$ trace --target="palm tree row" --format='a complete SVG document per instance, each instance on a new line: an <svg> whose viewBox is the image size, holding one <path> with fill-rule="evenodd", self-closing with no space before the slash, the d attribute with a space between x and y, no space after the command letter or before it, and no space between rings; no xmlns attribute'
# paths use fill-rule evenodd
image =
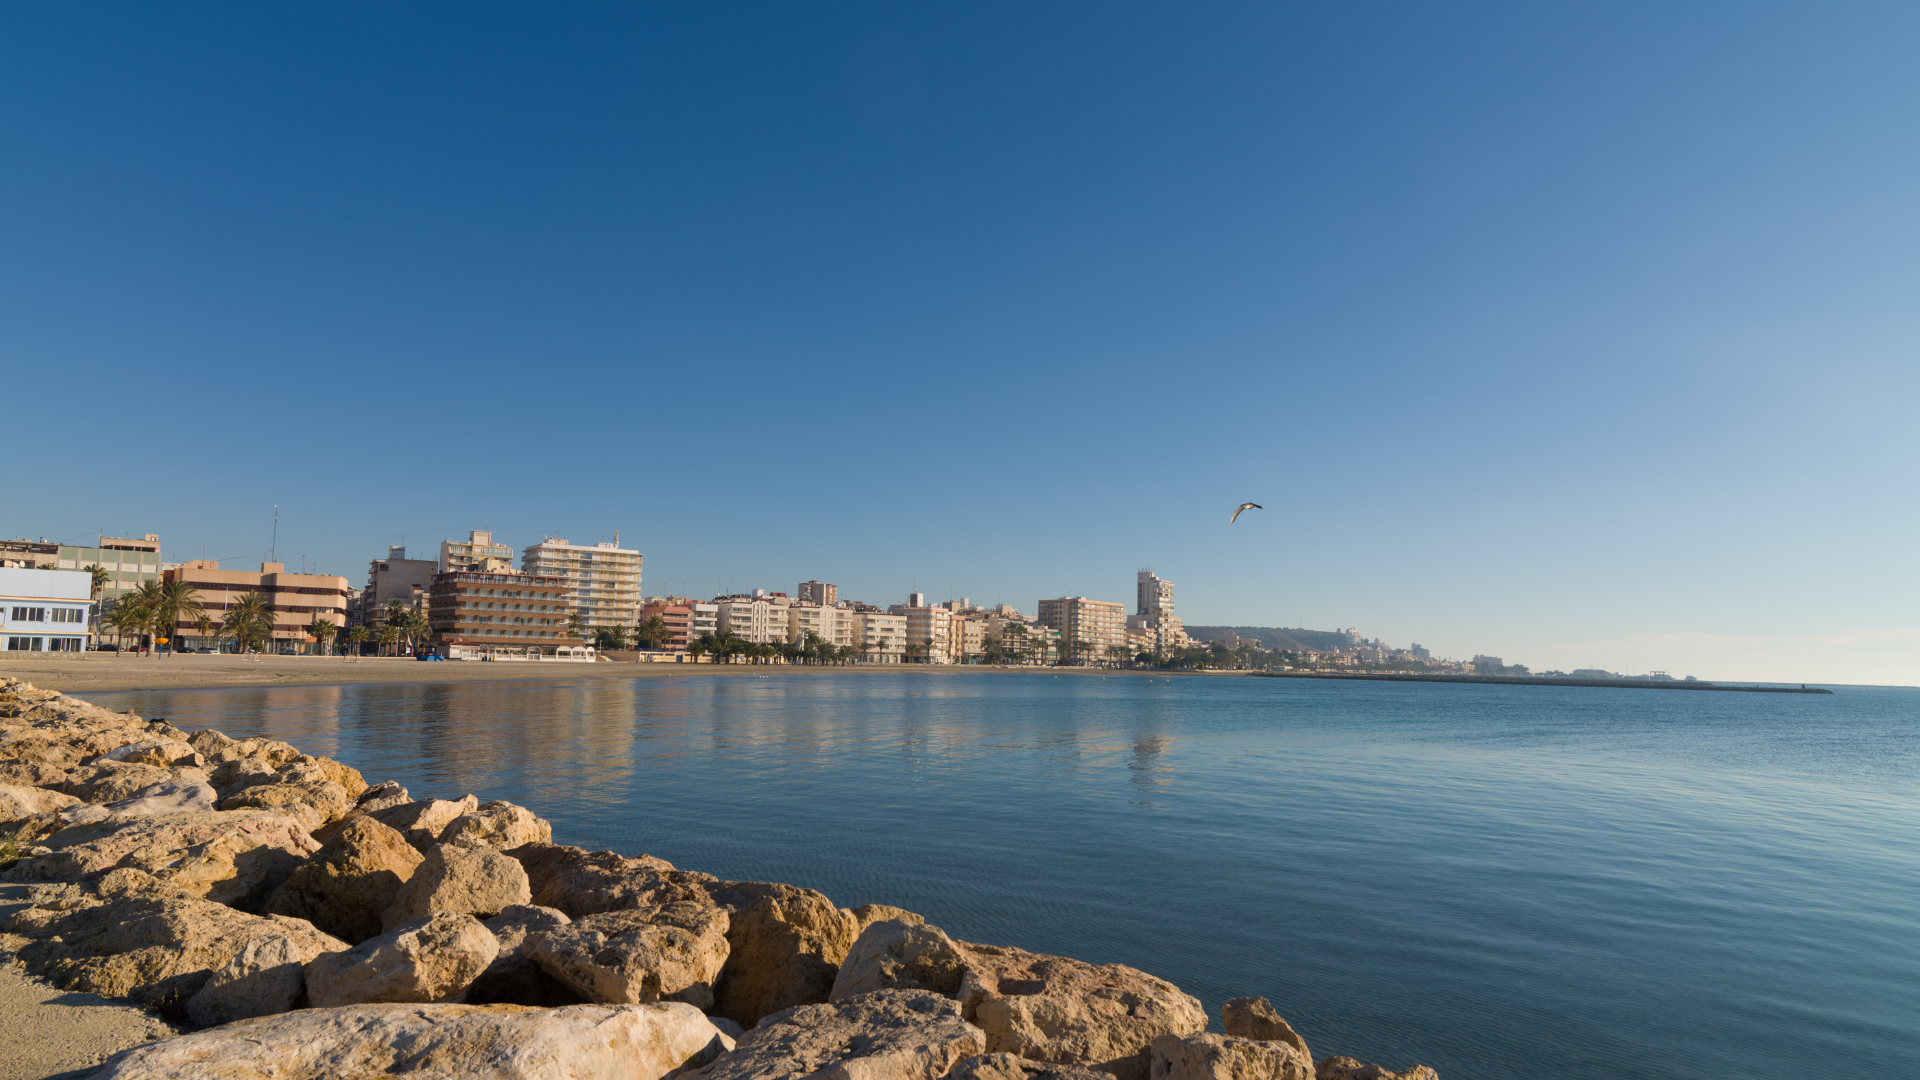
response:
<svg viewBox="0 0 1920 1080"><path fill-rule="evenodd" d="M133 637L137 646L144 637L152 637L156 644L171 644L180 624L204 617L204 608L196 589L182 581L148 581L114 605L101 619L103 626L115 632L117 650L123 652L127 637ZM96 591L105 583L105 571L97 567L88 567L93 572Z"/></svg>

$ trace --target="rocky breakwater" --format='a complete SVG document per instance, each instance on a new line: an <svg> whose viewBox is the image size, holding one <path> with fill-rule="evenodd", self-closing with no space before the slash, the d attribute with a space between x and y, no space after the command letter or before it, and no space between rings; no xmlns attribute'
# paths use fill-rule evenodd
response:
<svg viewBox="0 0 1920 1080"><path fill-rule="evenodd" d="M554 845L548 823L512 803L412 798L394 783L369 786L354 769L276 741L178 729L0 678L0 878L28 885L30 905L7 918L0 949L56 985L141 1003L203 1030L129 1049L94 1074L103 1078L395 1076L759 1080L1434 1080L1423 1065L1395 1073L1342 1056L1313 1061L1305 1041L1261 998L1228 1002L1224 1034L1210 1033L1199 1001L1142 970L954 940L916 913L878 905L843 910L819 892L778 883L726 881L646 857Z"/></svg>

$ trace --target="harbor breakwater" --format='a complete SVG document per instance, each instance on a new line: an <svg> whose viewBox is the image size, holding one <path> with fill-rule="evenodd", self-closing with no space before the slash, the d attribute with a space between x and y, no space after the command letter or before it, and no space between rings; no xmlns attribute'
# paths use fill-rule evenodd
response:
<svg viewBox="0 0 1920 1080"><path fill-rule="evenodd" d="M417 1075L523 1077L618 1077L651 1080L689 1073L713 1080L942 1080L1432 1080L1433 1070L1415 1064L1397 1073L1347 1057L1313 1058L1308 1043L1263 998L1235 998L1223 1008L1225 1034L1211 1033L1198 1000L1140 970L955 940L917 914L879 904L843 910L819 892L779 883L727 881L646 857L554 845L549 825L529 809L500 801L415 799L393 782L370 785L351 767L270 739L233 740L212 729L189 732L6 679L0 692L0 879L28 885L29 904L0 926L8 958L62 987L140 1003L201 1030L127 1050L104 1065L98 1077Z"/></svg>

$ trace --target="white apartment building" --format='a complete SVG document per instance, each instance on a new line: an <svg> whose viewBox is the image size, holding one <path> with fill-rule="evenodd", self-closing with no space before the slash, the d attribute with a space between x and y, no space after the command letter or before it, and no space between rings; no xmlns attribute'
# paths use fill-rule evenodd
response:
<svg viewBox="0 0 1920 1080"><path fill-rule="evenodd" d="M896 663L902 659L907 641L907 616L873 611L849 611L852 644L860 653L862 658L871 662Z"/></svg>
<svg viewBox="0 0 1920 1080"><path fill-rule="evenodd" d="M852 646L855 642L853 612L845 608L801 602L788 606L788 640L796 643L803 642L807 633L813 633L826 643L839 647Z"/></svg>
<svg viewBox="0 0 1920 1080"><path fill-rule="evenodd" d="M1182 621L1174 615L1174 584L1159 577L1149 569L1141 569L1137 576L1137 612L1126 619L1128 635L1141 634L1147 639L1147 647L1140 651L1162 652L1189 644Z"/></svg>
<svg viewBox="0 0 1920 1080"><path fill-rule="evenodd" d="M92 593L92 576L88 571L0 568L0 647L9 652L84 652Z"/></svg>
<svg viewBox="0 0 1920 1080"><path fill-rule="evenodd" d="M796 603L790 597L736 596L715 598L717 633L732 635L753 643L776 643L790 639L790 609Z"/></svg>
<svg viewBox="0 0 1920 1080"><path fill-rule="evenodd" d="M926 607L922 604L891 605L888 613L906 618L906 645L925 647L924 653L917 652L923 662L941 664L953 663L951 632L953 613L945 608ZM911 594L911 599L924 600L923 594Z"/></svg>
<svg viewBox="0 0 1920 1080"><path fill-rule="evenodd" d="M1116 602L1097 601L1082 597L1062 597L1039 601L1039 622L1061 633L1060 648L1063 654L1072 654L1080 664L1107 662L1109 646L1126 646L1126 613L1123 605Z"/></svg>
<svg viewBox="0 0 1920 1080"><path fill-rule="evenodd" d="M691 610L689 625L689 641L695 641L706 635L718 634L718 605L713 603L691 602L687 605Z"/></svg>
<svg viewBox="0 0 1920 1080"><path fill-rule="evenodd" d="M438 573L478 571L483 560L495 559L511 561L514 551L508 546L494 543L490 530L470 530L467 541L443 540L439 546Z"/></svg>
<svg viewBox="0 0 1920 1080"><path fill-rule="evenodd" d="M641 602L642 554L636 550L619 548L617 531L614 541L575 546L566 539L549 537L522 550L521 568L524 573L567 579L576 613L584 615L589 634L597 628L630 628L637 623Z"/></svg>

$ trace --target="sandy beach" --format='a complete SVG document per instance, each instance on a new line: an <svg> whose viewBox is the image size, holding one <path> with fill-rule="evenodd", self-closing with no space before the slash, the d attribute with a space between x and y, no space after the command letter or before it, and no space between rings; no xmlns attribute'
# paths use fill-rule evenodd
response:
<svg viewBox="0 0 1920 1080"><path fill-rule="evenodd" d="M247 657L191 654L163 657L91 653L57 660L50 655L0 659L0 675L25 679L40 687L78 695L95 692L301 685L332 685L597 678L603 679L668 678L782 674L909 673L936 675L960 672L1021 671L1094 677L1146 676L1164 678L1176 672L1134 672L1087 668L1018 668L909 664L825 666L670 664L601 661L597 663L447 661L421 662L406 658L359 658L287 656ZM1213 676L1242 674L1236 672L1208 673Z"/></svg>

